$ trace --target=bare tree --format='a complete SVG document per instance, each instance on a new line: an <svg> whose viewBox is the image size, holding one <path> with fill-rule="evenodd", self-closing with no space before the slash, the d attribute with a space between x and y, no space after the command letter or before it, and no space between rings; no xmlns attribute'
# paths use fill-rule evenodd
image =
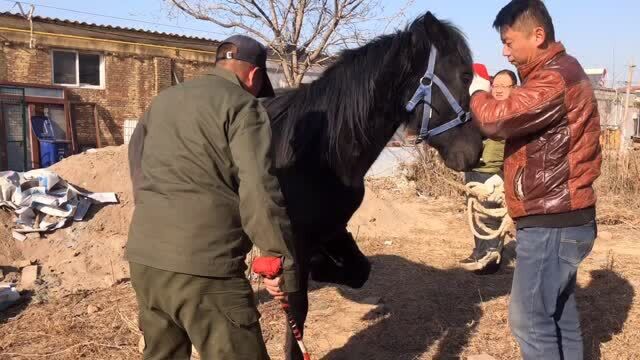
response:
<svg viewBox="0 0 640 360"><path fill-rule="evenodd" d="M301 83L306 73L315 65L321 65L329 60L336 49L360 44L378 31L372 29L386 29L392 23L402 18L405 10L415 0L407 0L406 4L395 15L388 17L378 17L382 12L380 0L165 0L171 5L184 13L197 19L209 21L218 26L228 29L239 30L264 42L278 58L288 86L295 87Z"/></svg>

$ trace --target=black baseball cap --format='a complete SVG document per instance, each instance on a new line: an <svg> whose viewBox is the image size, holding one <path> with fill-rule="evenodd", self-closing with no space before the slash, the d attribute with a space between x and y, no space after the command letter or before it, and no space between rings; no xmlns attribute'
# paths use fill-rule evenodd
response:
<svg viewBox="0 0 640 360"><path fill-rule="evenodd" d="M250 37L242 35L235 35L226 39L218 46L218 50L225 44L233 44L237 49L236 53L228 52L224 54L217 51L216 58L217 60L228 59L233 59L243 61L254 65L263 71L263 85L257 97L273 97L275 93L267 72L267 67L266 63L267 57L267 50L261 43Z"/></svg>

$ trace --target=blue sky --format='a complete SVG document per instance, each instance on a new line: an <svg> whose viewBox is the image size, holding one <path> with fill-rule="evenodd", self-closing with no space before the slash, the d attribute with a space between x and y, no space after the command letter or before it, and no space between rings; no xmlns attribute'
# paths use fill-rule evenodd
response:
<svg viewBox="0 0 640 360"><path fill-rule="evenodd" d="M616 86L622 86L626 78L626 66L632 58L640 64L640 1L628 0L582 0L578 1L548 0L547 5L553 18L556 29L556 37L564 43L570 53L580 61L584 67L604 67L608 69L610 82L615 69ZM122 0L100 1L78 0L32 0L36 4L36 14L40 15L99 23L134 27L220 39L225 36L225 31L206 22L168 15L167 7L162 0ZM498 34L490 27L495 16L506 0L484 0L471 2L467 0L416 0L406 13L408 20L430 10L440 18L452 21L466 33L474 53L474 61L486 63L491 72L510 66L501 56L501 45ZM184 27L190 29L181 29L71 12L50 7L55 7L79 11ZM400 5L398 0L382 0L385 13L394 13ZM0 11L9 10L13 5L12 1L0 0ZM633 83L640 83L640 71L637 67Z"/></svg>

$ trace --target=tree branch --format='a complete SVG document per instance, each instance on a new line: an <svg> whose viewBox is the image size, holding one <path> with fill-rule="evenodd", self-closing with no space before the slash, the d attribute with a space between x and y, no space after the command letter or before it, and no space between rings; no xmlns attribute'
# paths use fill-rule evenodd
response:
<svg viewBox="0 0 640 360"><path fill-rule="evenodd" d="M257 10L262 16L267 24L270 26L276 36L278 36L278 27L274 25L274 23L260 6L254 0L250 0L250 2Z"/></svg>
<svg viewBox="0 0 640 360"><path fill-rule="evenodd" d="M404 16L408 5L416 0L404 0L408 3L397 14L390 18L376 18L381 11L380 0L163 0L179 11L193 18L210 22L219 27L229 29L239 29L267 44L271 50L282 70L285 79L289 86L296 86L300 84L308 71L318 65L331 61L333 50L360 45L374 35L374 31L366 31L375 27L375 22L391 19L384 27Z"/></svg>
<svg viewBox="0 0 640 360"><path fill-rule="evenodd" d="M300 47L306 52L308 47L315 41L322 32L323 26L323 22L327 11L323 11L327 4L328 0L323 0L322 8L319 15L316 23L312 30L312 34L307 41L304 42Z"/></svg>
<svg viewBox="0 0 640 360"><path fill-rule="evenodd" d="M238 28L242 29L251 34L259 38L268 43L272 42L267 36L258 30L240 22L226 22L220 21L214 18L194 10L190 7L183 1L177 0L171 0L174 5L184 12L193 17L197 19L202 20L209 21L219 26L226 28Z"/></svg>

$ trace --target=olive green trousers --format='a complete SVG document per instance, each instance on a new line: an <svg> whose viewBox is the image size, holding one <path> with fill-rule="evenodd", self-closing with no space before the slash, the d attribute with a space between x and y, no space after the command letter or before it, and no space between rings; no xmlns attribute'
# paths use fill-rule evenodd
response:
<svg viewBox="0 0 640 360"><path fill-rule="evenodd" d="M248 281L244 277L230 278L211 278L170 272L130 262L131 281L138 301L140 327L143 332L145 342L144 359L161 360L189 360L193 344L203 360L269 360L258 320L260 316L255 305L253 292Z"/></svg>

